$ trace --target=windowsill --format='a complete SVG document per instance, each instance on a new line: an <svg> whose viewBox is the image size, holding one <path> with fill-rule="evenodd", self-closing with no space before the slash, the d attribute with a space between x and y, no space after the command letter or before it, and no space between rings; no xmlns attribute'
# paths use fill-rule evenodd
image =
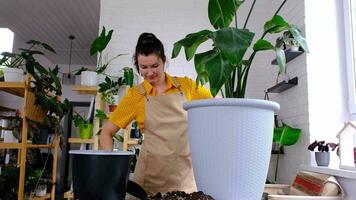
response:
<svg viewBox="0 0 356 200"><path fill-rule="evenodd" d="M339 177L347 178L352 179L356 179L356 171L342 169L336 168L326 167L316 166L312 166L302 165L301 168L303 170L305 170L313 172L322 173L331 175Z"/></svg>

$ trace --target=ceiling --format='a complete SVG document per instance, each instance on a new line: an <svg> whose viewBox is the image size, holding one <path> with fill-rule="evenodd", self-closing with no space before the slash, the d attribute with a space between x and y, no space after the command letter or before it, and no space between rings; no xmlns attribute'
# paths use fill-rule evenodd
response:
<svg viewBox="0 0 356 200"><path fill-rule="evenodd" d="M91 42L95 39L98 33L100 13L100 0L0 0L0 27L8 28L24 41L27 41L32 39L44 42L50 45L56 50L57 54L48 55L47 58L54 64L69 64L69 54L70 42L69 35L74 35L72 54L72 64L85 65L96 65L96 57L90 56L89 51Z"/></svg>

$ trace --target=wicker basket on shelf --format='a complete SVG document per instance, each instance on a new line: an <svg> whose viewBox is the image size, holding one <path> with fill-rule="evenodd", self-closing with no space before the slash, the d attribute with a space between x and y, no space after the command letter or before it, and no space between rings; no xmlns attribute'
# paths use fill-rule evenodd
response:
<svg viewBox="0 0 356 200"><path fill-rule="evenodd" d="M43 123L45 116L46 118L47 110L43 110L40 105L35 105L35 101L36 99L35 95L31 92L28 92L28 95L26 103L26 117L31 120L41 123Z"/></svg>

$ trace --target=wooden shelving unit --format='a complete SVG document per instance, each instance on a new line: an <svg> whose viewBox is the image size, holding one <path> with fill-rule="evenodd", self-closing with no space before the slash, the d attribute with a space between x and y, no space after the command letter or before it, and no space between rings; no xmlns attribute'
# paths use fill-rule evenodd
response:
<svg viewBox="0 0 356 200"><path fill-rule="evenodd" d="M58 135L59 134L55 133L53 144L43 144L45 145L31 144L27 143L27 128L28 126L26 118L26 112L28 108L26 108L26 104L25 102L22 111L22 134L21 143L8 143L0 142L0 149L19 149L18 165L19 169L19 172L18 200L23 200L24 198L25 173L26 164L27 148L54 148L53 159L52 177L52 181L54 184L52 187L51 193L47 194L46 199L50 199L54 200L55 198L56 169L57 163L57 153L59 142ZM30 80L32 79L28 75L25 82L0 82L0 91L3 91L7 93L21 97L23 97L23 101L26 102L27 99L30 91ZM36 199L44 199L42 198L33 198Z"/></svg>
<svg viewBox="0 0 356 200"><path fill-rule="evenodd" d="M105 110L105 103L102 99L102 95L98 92L98 88L95 86L80 86L76 85L78 86L73 86L72 90L78 92L78 94L95 95L95 109ZM123 139L124 137L123 146L123 151L127 151L129 146L139 144L139 139L131 139L130 137L131 127L131 123L124 131ZM94 137L90 139L70 138L68 140L69 143L88 144L92 144L93 142L94 146L93 149L95 150L99 149L98 138L98 136L92 136ZM99 129L99 120L95 119L94 124L93 133L97 133Z"/></svg>

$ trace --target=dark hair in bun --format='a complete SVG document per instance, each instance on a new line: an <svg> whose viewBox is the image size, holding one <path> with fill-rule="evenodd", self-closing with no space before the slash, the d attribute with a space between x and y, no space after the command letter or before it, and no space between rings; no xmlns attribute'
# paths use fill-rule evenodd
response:
<svg viewBox="0 0 356 200"><path fill-rule="evenodd" d="M164 63L166 61L166 57L164 52L164 48L162 43L154 34L150 33L142 33L139 37L137 43L134 55L133 56L133 60L137 70L139 72L138 60L138 56L139 54L147 56L151 54L155 54L161 58Z"/></svg>

